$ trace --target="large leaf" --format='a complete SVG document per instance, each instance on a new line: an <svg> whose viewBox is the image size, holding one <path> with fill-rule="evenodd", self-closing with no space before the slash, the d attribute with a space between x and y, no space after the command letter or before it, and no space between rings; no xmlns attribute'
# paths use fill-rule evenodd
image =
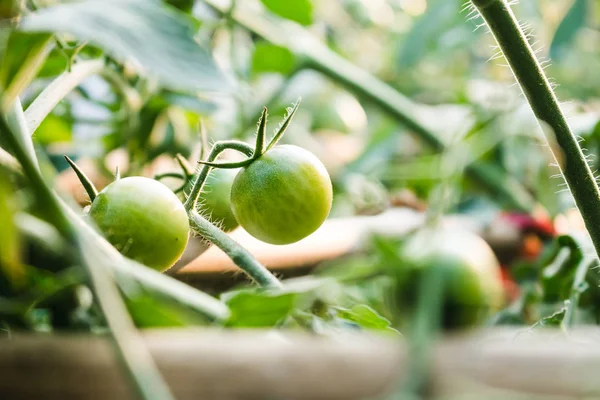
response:
<svg viewBox="0 0 600 400"><path fill-rule="evenodd" d="M228 322L228 326L245 327L272 327L285 318L293 311L296 301L296 297L294 293L286 293L266 291L258 289L249 289L224 294L221 298L231 310L231 316Z"/></svg>
<svg viewBox="0 0 600 400"><path fill-rule="evenodd" d="M72 125L69 121L54 114L49 114L42 122L36 131L33 137L36 142L44 145L48 145L54 143L59 143L70 142L72 139Z"/></svg>
<svg viewBox="0 0 600 400"><path fill-rule="evenodd" d="M127 307L132 319L138 328L176 327L180 327L200 325L205 325L207 320L191 310L180 307L177 303L164 299L158 299L142 293L136 296L126 296L125 299Z"/></svg>
<svg viewBox="0 0 600 400"><path fill-rule="evenodd" d="M257 43L253 54L252 63L252 73L274 72L284 74L290 73L294 66L295 61L294 56L289 49L265 42Z"/></svg>
<svg viewBox="0 0 600 400"><path fill-rule="evenodd" d="M312 22L312 15L313 9L311 0L261 0L267 9L276 14L287 19L295 21L303 25L310 25Z"/></svg>
<svg viewBox="0 0 600 400"><path fill-rule="evenodd" d="M578 32L585 24L587 12L587 0L575 0L568 12L558 27L553 38L550 48L550 57L555 60L560 59L565 53L571 43L575 38Z"/></svg>
<svg viewBox="0 0 600 400"><path fill-rule="evenodd" d="M390 321L379 314L372 308L366 305L357 305L349 309L339 307L336 309L338 318L354 322L363 328L367 329L391 331L395 331L392 327Z"/></svg>
<svg viewBox="0 0 600 400"><path fill-rule="evenodd" d="M195 41L193 24L182 14L172 8L155 1L143 0L88 0L80 2L60 5L40 10L23 18L20 29L29 32L53 32L73 34L78 40L86 40L101 47L116 59L131 61L141 70L156 76L165 85L172 88L186 90L223 91L231 88L227 81L215 64L210 54Z"/></svg>
<svg viewBox="0 0 600 400"><path fill-rule="evenodd" d="M459 14L458 10L460 6L458 2L445 0L436 0L428 4L427 11L414 24L405 38L400 51L398 60L400 65L407 68L416 65L427 52L432 42L436 42L439 38L458 19Z"/></svg>
<svg viewBox="0 0 600 400"><path fill-rule="evenodd" d="M6 107L14 101L36 76L43 65L45 60L51 49L50 44L51 36L45 33L39 34L30 34L19 32L12 32L7 42L5 53L2 57L2 62L0 66L0 88L4 89L3 98L3 106Z"/></svg>

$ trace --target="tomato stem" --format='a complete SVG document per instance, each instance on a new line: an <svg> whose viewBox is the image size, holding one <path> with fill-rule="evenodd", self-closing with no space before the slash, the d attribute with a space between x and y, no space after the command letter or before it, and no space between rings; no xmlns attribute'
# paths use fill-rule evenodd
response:
<svg viewBox="0 0 600 400"><path fill-rule="evenodd" d="M196 178L194 181L190 194L184 204L185 209L188 213L192 210L196 208L199 197L203 186L209 173L212 168L210 165L200 165L196 174ZM250 158L253 156L254 149L246 143L232 140L227 140L225 141L219 141L215 143L208 157L207 161L212 162L224 151L228 149L232 149L244 154Z"/></svg>
<svg viewBox="0 0 600 400"><path fill-rule="evenodd" d="M187 181L193 177L194 173L193 167L192 167L184 156L177 152L176 156L176 160L182 170L182 171L185 175ZM204 146L203 144L203 148L204 150Z"/></svg>
<svg viewBox="0 0 600 400"><path fill-rule="evenodd" d="M153 179L157 180L161 180L167 178L173 178L182 180L186 180L186 176L184 176L184 174L177 172L165 172L158 174L154 175Z"/></svg>
<svg viewBox="0 0 600 400"><path fill-rule="evenodd" d="M504 0L476 0L472 4L477 8L496 40L540 124L560 169L580 211L597 253L600 254L600 191L576 137L571 130L562 111L557 98L537 58L508 3Z"/></svg>
<svg viewBox="0 0 600 400"><path fill-rule="evenodd" d="M229 236L200 215L194 208L189 213L189 219L191 228L204 238L217 246L239 267L250 277L260 285L266 287L282 287L281 282L259 262L243 247Z"/></svg>

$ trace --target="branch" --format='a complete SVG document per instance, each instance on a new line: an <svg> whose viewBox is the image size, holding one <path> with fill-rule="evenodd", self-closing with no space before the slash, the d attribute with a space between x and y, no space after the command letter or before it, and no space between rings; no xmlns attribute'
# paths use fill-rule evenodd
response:
<svg viewBox="0 0 600 400"><path fill-rule="evenodd" d="M600 192L590 168L575 136L568 125L557 98L536 56L510 7L505 0L473 0L473 4L478 9L498 43L530 105L541 126L559 167L564 176L596 249L596 253L600 255ZM556 143L559 149L552 145Z"/></svg>

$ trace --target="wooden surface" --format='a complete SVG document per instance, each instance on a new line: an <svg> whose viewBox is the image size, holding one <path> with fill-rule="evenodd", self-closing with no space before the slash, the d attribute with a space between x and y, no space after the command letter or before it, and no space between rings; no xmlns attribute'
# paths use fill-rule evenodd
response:
<svg viewBox="0 0 600 400"><path fill-rule="evenodd" d="M160 369L178 399L353 399L370 398L387 393L404 377L407 366L406 347L400 338L360 335L346 335L326 338L307 335L260 331L222 331L210 330L170 330L145 332L144 337ZM514 330L493 331L461 337L448 338L436 344L432 365L431 398L446 398L450 395L463 399L554 399L600 398L600 381L597 377L600 366L600 330L595 328L574 333L567 337L559 332L530 334ZM133 399L115 359L113 350L108 341L100 336L37 336L29 334L0 340L0 399Z"/></svg>
<svg viewBox="0 0 600 400"><path fill-rule="evenodd" d="M392 208L378 215L329 219L315 232L299 242L287 245L273 245L265 243L253 237L240 228L229 234L268 268L277 270L302 267L333 259L361 249L366 242L370 235L376 234L390 236L403 236L422 225L425 219L424 213L408 208ZM218 247L212 246L194 258L186 255L183 263L177 265L168 273L173 274L206 274L238 271L235 265ZM467 229L478 230L469 219L461 217L447 217L444 223L458 225Z"/></svg>

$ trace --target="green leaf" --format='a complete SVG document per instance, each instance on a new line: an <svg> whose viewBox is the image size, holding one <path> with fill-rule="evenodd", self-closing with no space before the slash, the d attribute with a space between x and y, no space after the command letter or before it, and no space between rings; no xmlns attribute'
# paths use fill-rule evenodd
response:
<svg viewBox="0 0 600 400"><path fill-rule="evenodd" d="M537 328L542 327L540 328L551 327L559 327L566 314L567 308L568 307L564 306L552 314L542 318L532 326L529 328L532 329Z"/></svg>
<svg viewBox="0 0 600 400"><path fill-rule="evenodd" d="M88 0L80 2L59 5L39 10L24 17L20 26L21 31L70 33L80 40L86 40L101 47L115 58L124 61L131 61L139 69L157 77L164 85L172 88L190 91L213 91L220 92L232 89L208 52L194 40L194 26L185 16L173 8L155 1L141 0Z"/></svg>
<svg viewBox="0 0 600 400"><path fill-rule="evenodd" d="M3 98L3 103L4 107L12 103L37 75L50 51L50 45L51 35L45 34L30 34L19 32L13 32L9 38L6 50L0 68L0 86L4 89Z"/></svg>
<svg viewBox="0 0 600 400"><path fill-rule="evenodd" d="M426 53L431 43L437 41L440 37L456 19L460 15L458 11L459 3L455 1L441 0L436 0L428 4L427 11L414 24L409 32L406 36L400 49L399 60L400 65L407 68L416 65Z"/></svg>
<svg viewBox="0 0 600 400"><path fill-rule="evenodd" d="M208 115L214 113L218 106L213 102L209 100L186 94L173 92L167 92L163 94L163 99L168 103L179 107L185 110L191 111L201 115Z"/></svg>
<svg viewBox="0 0 600 400"><path fill-rule="evenodd" d="M272 12L282 17L299 23L303 25L311 25L313 18L312 19L313 8L311 0L261 0L265 7Z"/></svg>
<svg viewBox="0 0 600 400"><path fill-rule="evenodd" d="M289 315L294 308L297 296L293 293L283 293L258 289L247 289L233 292L225 293L221 298L230 309L231 316L228 322L228 326L243 327L272 327Z"/></svg>
<svg viewBox="0 0 600 400"><path fill-rule="evenodd" d="M70 142L72 138L72 126L65 119L50 113L42 122L38 128L37 128L33 137L35 141L41 144L46 145L54 143Z"/></svg>
<svg viewBox="0 0 600 400"><path fill-rule="evenodd" d="M178 327L197 325L206 325L207 319L201 317L199 314L184 308L171 301L151 297L147 295L141 295L132 297L125 297L127 308L135 324L139 328Z"/></svg>
<svg viewBox="0 0 600 400"><path fill-rule="evenodd" d="M357 323L363 328L368 329L396 331L391 326L391 322L387 319L380 315L373 309L366 305L356 305L350 309L340 308L336 308L338 318L340 318Z"/></svg>
<svg viewBox="0 0 600 400"><path fill-rule="evenodd" d="M554 60L558 60L563 56L581 28L585 25L588 9L587 4L587 0L575 0L573 4L558 27L552 40L549 53L551 58Z"/></svg>
<svg viewBox="0 0 600 400"><path fill-rule="evenodd" d="M294 67L295 59L291 51L287 48L264 42L257 43L253 54L252 63L252 73L257 74L271 72L279 73L284 75L290 73Z"/></svg>
<svg viewBox="0 0 600 400"><path fill-rule="evenodd" d="M311 307L317 302L325 304L335 304L340 300L343 294L343 288L335 279L327 277L306 276L284 280L284 287L276 290L282 293L293 293L296 297L295 307L301 309L307 309Z"/></svg>
<svg viewBox="0 0 600 400"><path fill-rule="evenodd" d="M21 250L19 234L15 222L14 218L16 211L15 199L13 196L14 190L9 183L8 179L4 174L0 174L0 219L1 223L0 234L0 294L22 285L25 275L24 269L21 263L20 250Z"/></svg>

